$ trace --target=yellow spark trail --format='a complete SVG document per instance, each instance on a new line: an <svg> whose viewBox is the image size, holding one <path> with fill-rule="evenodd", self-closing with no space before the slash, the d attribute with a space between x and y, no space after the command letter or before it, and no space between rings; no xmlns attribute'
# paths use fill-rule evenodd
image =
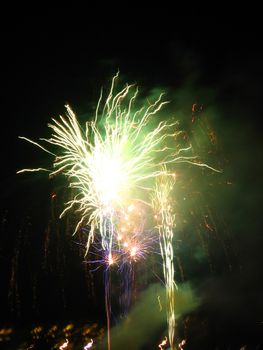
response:
<svg viewBox="0 0 263 350"><path fill-rule="evenodd" d="M175 176L167 174L166 168L164 168L163 174L156 181L155 192L153 198L153 206L154 206L157 219L157 226L159 231L160 249L163 261L163 272L166 289L166 305L167 313L168 335L170 345L173 350L175 327L175 301L174 290L176 286L174 278L173 246L173 230L175 227L175 218L171 201L171 195L175 182Z"/></svg>

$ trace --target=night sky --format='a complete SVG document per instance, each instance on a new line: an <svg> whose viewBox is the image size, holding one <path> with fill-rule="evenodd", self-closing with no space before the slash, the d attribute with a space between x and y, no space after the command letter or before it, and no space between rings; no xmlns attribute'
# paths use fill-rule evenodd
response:
<svg viewBox="0 0 263 350"><path fill-rule="evenodd" d="M69 103L82 121L91 118L95 109L101 86L108 87L112 77L119 69L122 82L137 83L144 97L156 89L166 91L169 99L174 100L175 115L183 115L186 121L189 113L189 124L192 118L191 109L194 103L205 105L217 136L220 151L217 156L224 171L220 184L214 186L212 198L219 223L218 235L211 244L212 269L207 261L196 267L194 259L187 260L187 252L182 252L187 282L192 282L196 293L201 297L201 305L190 316L190 337L194 338L209 349L218 344L250 345L255 347L261 342L260 335L263 331L262 224L262 72L262 41L258 30L255 26L216 24L210 19L209 23L193 17L187 19L185 26L177 25L161 32L134 30L121 35L102 26L95 30L90 24L85 30L75 31L64 29L52 30L42 18L42 25L35 19L34 24L2 32L2 50L1 155L1 209L0 270L1 276L0 325L13 324L73 320L105 322L103 287L100 274L94 277L95 295L86 291L92 286L84 280L83 260L69 232L63 239L63 232L72 228L68 221L59 224L60 199L64 200L64 188L62 179L49 180L45 173L16 175L17 170L28 167L49 166L50 157L40 150L18 139L19 134L34 139L50 136L47 125L51 118L64 113L64 105ZM50 238L47 261L43 257L44 234L48 226L57 238ZM10 284L12 272L16 274L16 282ZM58 197L55 203L50 199L55 192ZM205 324L204 328L194 322ZM232 185L221 185L228 182Z"/></svg>

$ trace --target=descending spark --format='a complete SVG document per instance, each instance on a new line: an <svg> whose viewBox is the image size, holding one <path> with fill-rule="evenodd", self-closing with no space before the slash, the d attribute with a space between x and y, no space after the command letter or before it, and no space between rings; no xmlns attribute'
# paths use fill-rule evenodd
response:
<svg viewBox="0 0 263 350"><path fill-rule="evenodd" d="M160 295L158 295L158 299L159 307L160 308L159 310L161 313L162 309L162 306L160 298Z"/></svg>
<svg viewBox="0 0 263 350"><path fill-rule="evenodd" d="M174 294L175 285L174 276L173 249L173 229L175 225L174 222L174 216L172 212L172 208L170 199L170 195L174 185L175 181L174 177L168 176L165 168L164 167L163 175L156 180L155 194L153 200L153 204L157 211L157 223L159 232L160 244L160 248L163 261L163 272L166 289L166 301L167 315L168 331L169 343L173 349L175 326L175 313L174 309L175 305Z"/></svg>
<svg viewBox="0 0 263 350"><path fill-rule="evenodd" d="M110 350L111 346L111 343L110 338L111 340L110 333L110 325L111 307L111 288L110 271L106 271L105 274L104 290L105 304L106 313L107 325L107 331L108 329L107 336L107 342L108 350Z"/></svg>
<svg viewBox="0 0 263 350"><path fill-rule="evenodd" d="M166 336L165 337L162 341L158 346L160 349L161 350L163 350L163 348L167 343L168 340Z"/></svg>
<svg viewBox="0 0 263 350"><path fill-rule="evenodd" d="M91 339L91 340L85 347L84 345L84 350L86 350L91 348L93 344L93 339Z"/></svg>
<svg viewBox="0 0 263 350"><path fill-rule="evenodd" d="M66 341L67 342L65 342L61 345L59 349L62 350L67 347L69 342L67 338Z"/></svg>

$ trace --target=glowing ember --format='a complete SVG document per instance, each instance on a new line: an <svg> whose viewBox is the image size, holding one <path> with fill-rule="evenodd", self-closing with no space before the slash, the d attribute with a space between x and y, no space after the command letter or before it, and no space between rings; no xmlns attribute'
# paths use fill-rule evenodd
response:
<svg viewBox="0 0 263 350"><path fill-rule="evenodd" d="M163 350L163 348L167 343L168 340L166 336L165 337L162 341L158 346L160 349L161 350Z"/></svg>
<svg viewBox="0 0 263 350"><path fill-rule="evenodd" d="M68 339L65 340L67 341L63 343L59 348L61 350L62 350L67 347L69 343Z"/></svg>
<svg viewBox="0 0 263 350"><path fill-rule="evenodd" d="M91 339L89 343L84 347L84 350L90 349L93 345L93 339Z"/></svg>
<svg viewBox="0 0 263 350"><path fill-rule="evenodd" d="M186 344L186 340L184 339L178 344L179 348L183 350L183 346Z"/></svg>

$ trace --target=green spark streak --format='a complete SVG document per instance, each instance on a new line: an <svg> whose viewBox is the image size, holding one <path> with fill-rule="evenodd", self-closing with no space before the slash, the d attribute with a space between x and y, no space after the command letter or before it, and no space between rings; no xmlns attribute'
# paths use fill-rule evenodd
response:
<svg viewBox="0 0 263 350"><path fill-rule="evenodd" d="M173 245L173 229L175 226L174 222L175 218L172 212L171 195L176 179L168 174L164 167L163 175L156 179L155 191L153 197L153 206L155 209L158 224L157 225L159 232L160 249L163 261L163 272L166 289L166 301L167 317L169 344L173 350L175 328L175 303L174 290L176 286L174 279Z"/></svg>

